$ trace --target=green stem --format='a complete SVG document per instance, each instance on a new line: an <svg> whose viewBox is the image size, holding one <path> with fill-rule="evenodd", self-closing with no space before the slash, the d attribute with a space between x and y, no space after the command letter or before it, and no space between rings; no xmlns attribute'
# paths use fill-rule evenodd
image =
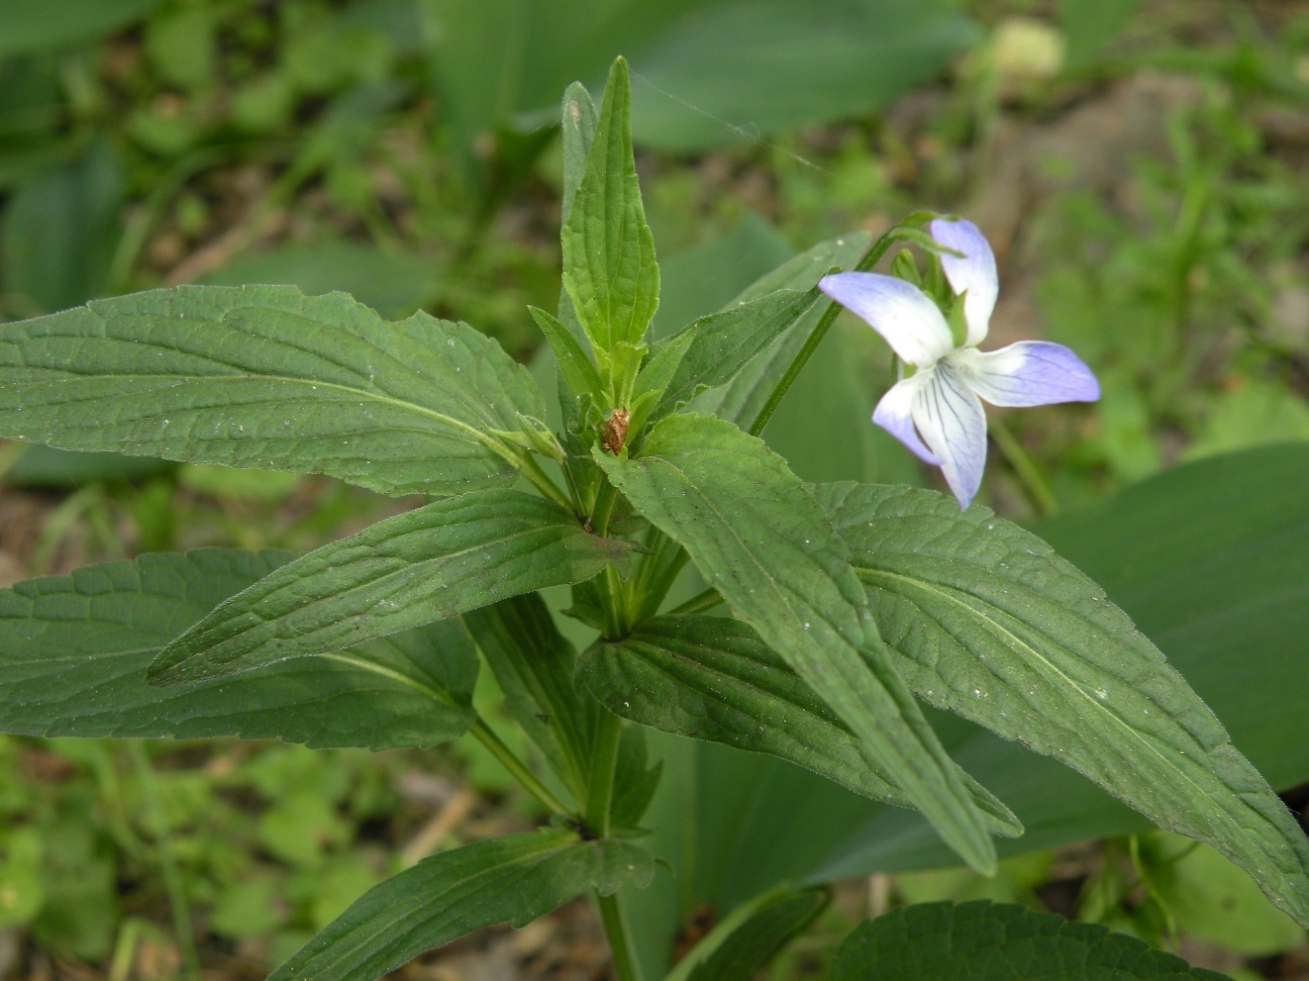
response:
<svg viewBox="0 0 1309 981"><path fill-rule="evenodd" d="M129 744L131 755L140 780L148 818L151 824L162 874L173 920L174 931L183 969L183 976L194 981L199 981L202 973L191 921L191 915L183 881L172 851L172 839L159 795L152 766L143 744L138 740L131 740Z"/></svg>
<svg viewBox="0 0 1309 981"><path fill-rule="evenodd" d="M590 524L593 531L602 536L607 534L609 524L617 497L617 491L613 484L604 478L596 496L596 501L590 516Z"/></svg>
<svg viewBox="0 0 1309 981"><path fill-rule="evenodd" d="M1000 420L992 418L988 424L991 436L1019 478L1029 496L1043 517L1053 516L1058 510L1057 501L1048 483L1037 466L1017 439Z"/></svg>
<svg viewBox="0 0 1309 981"><path fill-rule="evenodd" d="M574 510L574 503L543 470L539 463L531 453L525 451L521 459L520 473L548 499L570 511Z"/></svg>
<svg viewBox="0 0 1309 981"><path fill-rule="evenodd" d="M643 981L639 963L636 958L630 928L619 895L602 896L596 893L595 897L605 932L611 948L615 973L618 981Z"/></svg>
<svg viewBox="0 0 1309 981"><path fill-rule="evenodd" d="M615 715L604 709L600 708L588 782L588 796L585 809L585 823L594 836L602 839L608 836L610 829L610 815L622 721Z"/></svg>
<svg viewBox="0 0 1309 981"><path fill-rule="evenodd" d="M480 717L469 728L469 733L488 750L523 787L534 798L551 813L562 816L570 816L573 812L552 793L503 742Z"/></svg>
<svg viewBox="0 0 1309 981"><path fill-rule="evenodd" d="M843 308L830 300L827 308L782 378L772 392L764 406L748 430L751 435L760 436L781 401L822 341ZM895 242L904 237L908 230L902 224L882 235L856 265L854 271L864 272L873 268Z"/></svg>

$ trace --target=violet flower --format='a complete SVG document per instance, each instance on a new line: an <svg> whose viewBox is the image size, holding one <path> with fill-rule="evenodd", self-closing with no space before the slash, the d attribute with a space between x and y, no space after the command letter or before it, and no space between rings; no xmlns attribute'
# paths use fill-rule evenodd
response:
<svg viewBox="0 0 1309 981"><path fill-rule="evenodd" d="M913 284L892 276L858 271L824 276L818 287L869 324L915 372L896 383L881 399L872 418L928 464L941 467L947 483L963 508L967 508L980 486L987 453L987 427L981 399L998 406L1015 407L1098 400L1100 392L1096 378L1074 352L1062 345L1041 341L1022 341L988 353L976 349L986 337L999 290L994 252L975 225L965 220L935 219L930 224L931 237L940 245L962 255L940 254L939 258L949 287L962 303L965 337L957 346L945 314L929 296Z"/></svg>

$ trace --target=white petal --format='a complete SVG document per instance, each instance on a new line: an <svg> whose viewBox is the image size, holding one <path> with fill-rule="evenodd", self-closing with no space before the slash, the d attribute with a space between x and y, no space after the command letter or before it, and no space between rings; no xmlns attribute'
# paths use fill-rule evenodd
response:
<svg viewBox="0 0 1309 981"><path fill-rule="evenodd" d="M944 254L939 255L943 270L956 296L965 293L964 311L967 328L966 346L975 346L986 337L998 294L998 277L995 257L989 244L975 224L965 220L934 219L930 225L931 237L939 244L963 254L963 258Z"/></svg>
<svg viewBox="0 0 1309 981"><path fill-rule="evenodd" d="M942 361L930 373L915 393L912 409L913 421L931 452L939 458L945 479L963 509L967 508L980 486L987 453L987 434L985 416L980 400L948 361Z"/></svg>
<svg viewBox="0 0 1309 981"><path fill-rule="evenodd" d="M941 460L926 447L915 429L911 413L915 394L930 377L931 368L914 376L902 380L890 388L879 402L872 417L872 421L886 430L898 439L926 464L939 467Z"/></svg>
<svg viewBox="0 0 1309 981"><path fill-rule="evenodd" d="M1098 382L1090 370L1073 351L1062 345L1040 341L1022 341L992 352L983 353L969 347L950 354L950 362L973 391L991 404L1010 407L1033 406L1067 402L1096 402L1100 394Z"/></svg>
<svg viewBox="0 0 1309 981"><path fill-rule="evenodd" d="M864 320L883 337L902 360L918 367L928 367L954 348L949 326L937 305L917 287L901 279L876 273L847 272L826 276L817 283L821 290Z"/></svg>

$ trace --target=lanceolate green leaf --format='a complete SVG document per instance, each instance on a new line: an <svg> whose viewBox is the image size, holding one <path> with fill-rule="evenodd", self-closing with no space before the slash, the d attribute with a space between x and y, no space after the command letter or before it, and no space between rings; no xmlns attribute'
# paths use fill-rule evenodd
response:
<svg viewBox="0 0 1309 981"><path fill-rule="evenodd" d="M566 90L562 101L561 122L561 139L563 163L562 200L562 213L565 224L570 214L574 198L584 176L597 124L597 113L591 98L585 87L580 82L573 82Z"/></svg>
<svg viewBox="0 0 1309 981"><path fill-rule="evenodd" d="M367 747L375 750L436 744L462 734L473 719L471 698L478 662L470 639L456 620L398 634L312 663L303 661L280 664L233 679L183 688L158 689L146 685L145 668L164 645L218 604L284 564L289 557L281 552L202 549L182 554L161 553L78 570L71 575L32 580L0 592L0 732L39 736L179 738L277 738L318 747Z"/></svg>
<svg viewBox="0 0 1309 981"><path fill-rule="evenodd" d="M877 766L878 761L860 752L859 743L850 730L749 626L728 618L667 616L648 621L620 642L599 641L583 654L577 677L612 713L657 729L781 757L812 770L860 794L908 808L913 805ZM979 809L989 818L992 832L1013 837L1022 833L1022 827L1004 805L964 774Z"/></svg>
<svg viewBox="0 0 1309 981"><path fill-rule="evenodd" d="M739 907L720 922L677 965L664 981L748 981L789 941L817 917L829 903L830 895L826 888L798 890L781 887Z"/></svg>
<svg viewBox="0 0 1309 981"><path fill-rule="evenodd" d="M114 451L202 463L328 474L388 494L454 494L509 482L515 452L490 434L519 429L519 415L544 418L543 402L525 369L513 363L495 342L466 325L437 320L423 313L393 324L341 293L307 298L292 286L215 287L187 286L97 301L62 313L0 326L0 435L77 450Z"/></svg>
<svg viewBox="0 0 1309 981"><path fill-rule="evenodd" d="M650 856L631 844L612 841L580 841L575 833L561 828L489 839L428 858L372 888L271 975L268 981L373 981L426 950L445 944L474 930L507 921L520 927L591 888L610 895L629 877L641 885L648 883L654 867Z"/></svg>
<svg viewBox="0 0 1309 981"><path fill-rule="evenodd" d="M216 609L162 652L149 670L152 684L179 684L219 677L283 660L338 650L407 628L440 620L540 587L592 579L611 561L622 563L628 554L627 543L586 533L572 514L540 498L510 490L494 490L441 500L387 520L296 559Z"/></svg>
<svg viewBox="0 0 1309 981"><path fill-rule="evenodd" d="M1309 924L1309 842L1264 779L1232 744L1219 721L1179 674L1098 587L1036 537L978 507L963 513L941 494L907 488L836 484L819 486L818 495L847 544L899 673L922 698L1073 767L1160 825L1208 843L1252 875L1275 903Z"/></svg>
<svg viewBox="0 0 1309 981"><path fill-rule="evenodd" d="M738 618L752 625L858 736L862 751L874 757L941 834L970 863L981 869L994 868L994 846L959 772L940 745L907 689L889 666L846 549L819 506L781 460L762 443L722 420L681 414L664 420L651 431L640 459L618 459L597 451L595 457L637 510L686 549L704 577L720 592Z"/></svg>
<svg viewBox="0 0 1309 981"><path fill-rule="evenodd" d="M915 905L897 909L860 926L843 943L832 966L831 981L939 981L946 978L973 981L1012 981L1017 978L1039 977L1059 981L1227 981L1225 976L1208 970L1190 967L1178 957L1149 947L1143 941L1096 924L1070 922L1057 915L1032 911L1019 906L979 901L955 905L947 902Z"/></svg>
<svg viewBox="0 0 1309 981"><path fill-rule="evenodd" d="M580 342L564 324L547 312L530 306L529 311L545 336L556 358L559 370L573 396L599 396L603 386L596 366Z"/></svg>
<svg viewBox="0 0 1309 981"><path fill-rule="evenodd" d="M466 614L464 620L497 679L511 713L544 754L548 762L579 803L584 801L590 762L592 738L598 707L593 700L580 696L572 681L577 657L573 645L560 634L543 600L537 593L515 597Z"/></svg>
<svg viewBox="0 0 1309 981"><path fill-rule="evenodd" d="M747 427L752 422L804 343L818 318L827 307L826 302L819 302L811 307L778 337L742 367L727 384L703 393L694 399L687 411L709 413ZM849 269L856 265L872 245L871 236L865 232L854 232L819 244L802 253L753 283L723 310L730 311L743 303L750 304L781 290L810 291L819 279L833 269Z"/></svg>
<svg viewBox="0 0 1309 981"><path fill-rule="evenodd" d="M632 154L629 108L630 89L626 63L620 57L610 73L583 179L576 193L562 233L564 284L582 325L596 350L607 352L620 342L639 344L657 307L659 280L652 235L646 223Z"/></svg>
<svg viewBox="0 0 1309 981"><path fill-rule="evenodd" d="M780 290L751 301L743 301L724 311L698 320L687 328L696 332L671 381L665 390L656 416L665 415L703 391L728 384L753 359L799 321L818 300L820 295L816 289L806 291ZM661 343L667 346L678 342L680 334Z"/></svg>

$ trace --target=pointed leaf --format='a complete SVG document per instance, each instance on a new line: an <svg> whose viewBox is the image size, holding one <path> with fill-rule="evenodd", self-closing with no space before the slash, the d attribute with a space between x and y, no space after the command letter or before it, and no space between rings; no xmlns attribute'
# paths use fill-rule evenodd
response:
<svg viewBox="0 0 1309 981"><path fill-rule="evenodd" d="M752 422L804 343L817 320L827 308L827 302L819 302L767 347L743 366L729 383L698 396L687 410L714 415L746 426ZM820 278L835 268L848 269L856 265L872 245L871 236L866 232L854 232L819 244L800 254L751 285L724 309L729 311L740 304L754 302L779 290L811 290Z"/></svg>
<svg viewBox="0 0 1309 981"><path fill-rule="evenodd" d="M1205 969L1191 968L1177 956L1151 948L1140 940L1096 924L1070 922L1057 915L1032 911L1020 906L978 901L954 905L947 902L915 905L897 909L860 926L842 943L832 967L831 981L940 981L943 977L963 981L1012 981L1017 978L1039 978L1057 981L1229 981L1226 976Z"/></svg>
<svg viewBox="0 0 1309 981"><path fill-rule="evenodd" d="M617 841L580 841L575 833L561 828L489 839L428 858L373 887L270 976L269 981L373 981L425 951L451 941L474 930L506 921L520 927L593 887L610 895L629 877L641 885L648 883L653 870L651 857L637 847Z"/></svg>
<svg viewBox="0 0 1309 981"><path fill-rule="evenodd" d="M559 370L573 396L599 396L603 387L597 368L581 344L562 322L545 311L535 307L529 307L529 311L544 334L555 356Z"/></svg>
<svg viewBox="0 0 1309 981"><path fill-rule="evenodd" d="M434 745L462 734L473 719L471 696L478 662L470 640L456 621L405 632L313 662L291 661L232 679L184 688L159 689L146 685L145 670L157 651L214 607L286 563L288 554L202 548L182 555L163 553L76 570L72 575L31 580L0 592L0 731L35 736L166 738L278 738L317 747L362 747L376 749Z"/></svg>
<svg viewBox="0 0 1309 981"><path fill-rule="evenodd" d="M665 391L655 418L667 414L705 390L729 384L747 364L805 317L821 296L815 288L808 291L780 290L748 302L744 301L722 312L698 319L684 331L665 341L655 349L657 355L662 346L676 343L688 331L695 331L695 335Z"/></svg>
<svg viewBox="0 0 1309 981"><path fill-rule="evenodd" d="M652 236L645 219L632 152L629 109L630 87L626 62L619 57L610 73L583 179L575 195L562 234L564 284L593 348L607 352L620 342L640 343L657 307L659 279Z"/></svg>
<svg viewBox="0 0 1309 981"><path fill-rule="evenodd" d="M664 981L749 981L790 940L797 935L823 911L830 900L830 892L825 888L798 890L780 888L739 907L715 926L677 965Z"/></svg>
<svg viewBox="0 0 1309 981"><path fill-rule="evenodd" d="M577 677L612 713L656 729L781 757L813 771L857 793L906 808L913 804L873 759L865 756L852 732L748 625L722 617L664 616L645 622L621 642L598 641L581 656ZM1021 823L992 795L964 773L964 780L994 833L1012 837L1022 834Z"/></svg>
<svg viewBox="0 0 1309 981"><path fill-rule="evenodd" d="M150 669L150 683L169 685L220 677L279 661L337 650L404 629L441 620L525 591L589 579L611 562L625 560L627 543L587 534L571 514L543 499L509 490L495 490L445 499L389 519L298 558L225 603L163 650Z"/></svg>
<svg viewBox="0 0 1309 981"><path fill-rule="evenodd" d="M560 634L546 605L538 593L512 598L466 614L463 618L503 691L509 711L541 750L549 764L579 802L584 801L590 766L593 728L599 711L595 701L578 693L573 683L576 655L574 646Z"/></svg>
<svg viewBox="0 0 1309 981"><path fill-rule="evenodd" d="M328 474L387 494L453 494L508 482L513 476L513 452L489 434L518 429L518 414L544 418L543 402L525 369L513 363L496 343L466 325L437 320L423 313L393 324L341 293L309 298L290 286L186 286L97 301L57 314L0 326L0 436L77 450L114 451L202 463Z"/></svg>
<svg viewBox="0 0 1309 981"><path fill-rule="evenodd" d="M597 124L597 112L587 89L579 82L574 82L567 87L562 101L561 122L561 136L563 167L562 196L562 216L565 224L570 214L574 198L586 172L586 168Z"/></svg>
<svg viewBox="0 0 1309 981"><path fill-rule="evenodd" d="M650 432L641 458L627 461L596 452L595 458L639 512L686 549L706 580L720 592L738 618L752 625L858 736L862 750L875 758L940 833L970 863L981 869L994 868L994 847L956 766L951 762L902 681L891 670L845 548L820 507L786 465L761 442L722 420L681 414L662 421Z"/></svg>
<svg viewBox="0 0 1309 981"><path fill-rule="evenodd" d="M1272 901L1304 923L1309 923L1309 842L1265 780L1232 744L1221 723L1162 654L1092 582L1035 536L979 508L962 513L942 494L900 487L829 484L816 491L847 544L898 671L922 698L1071 766L1160 825L1206 842L1255 877Z"/></svg>

